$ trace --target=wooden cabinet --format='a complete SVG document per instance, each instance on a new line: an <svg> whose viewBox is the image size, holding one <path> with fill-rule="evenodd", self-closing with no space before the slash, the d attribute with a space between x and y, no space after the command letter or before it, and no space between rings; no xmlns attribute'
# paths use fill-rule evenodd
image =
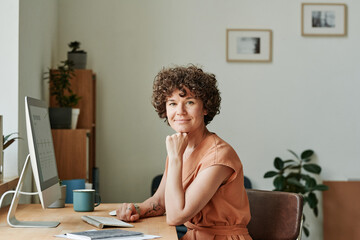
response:
<svg viewBox="0 0 360 240"><path fill-rule="evenodd" d="M92 170L95 166L95 154L96 112L96 76L91 70L85 69L77 69L75 72L75 77L70 80L72 89L81 98L76 108L80 108L80 113L77 125L77 129L54 129L52 130L55 153L59 177L64 180L84 178L91 182L92 182ZM50 97L50 107L57 107L55 97Z"/></svg>
<svg viewBox="0 0 360 240"><path fill-rule="evenodd" d="M324 223L323 228L324 236L324 240L329 240L348 239L346 240L360 239L360 206L357 201L360 199L360 181L324 181L324 184L328 186L329 190L323 192L323 215Z"/></svg>
<svg viewBox="0 0 360 240"><path fill-rule="evenodd" d="M63 180L76 179L89 179L89 142L90 130L86 129L53 129L52 131L54 146L55 153L57 162L57 166L59 178Z"/></svg>

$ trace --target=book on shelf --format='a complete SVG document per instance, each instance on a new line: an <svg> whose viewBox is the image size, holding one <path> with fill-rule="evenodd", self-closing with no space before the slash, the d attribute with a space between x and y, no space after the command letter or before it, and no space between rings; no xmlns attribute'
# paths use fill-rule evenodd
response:
<svg viewBox="0 0 360 240"><path fill-rule="evenodd" d="M102 239L121 238L132 237L136 237L143 236L143 233L139 232L122 230L123 229L110 229L108 230L92 230L79 232L67 233L66 236L67 238L72 239L87 240Z"/></svg>

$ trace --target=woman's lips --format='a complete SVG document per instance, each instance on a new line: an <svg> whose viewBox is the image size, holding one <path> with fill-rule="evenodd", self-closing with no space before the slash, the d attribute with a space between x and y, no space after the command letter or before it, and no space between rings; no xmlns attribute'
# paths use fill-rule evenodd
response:
<svg viewBox="0 0 360 240"><path fill-rule="evenodd" d="M175 120L175 122L180 123L186 123L190 121L190 119L177 119L179 120Z"/></svg>

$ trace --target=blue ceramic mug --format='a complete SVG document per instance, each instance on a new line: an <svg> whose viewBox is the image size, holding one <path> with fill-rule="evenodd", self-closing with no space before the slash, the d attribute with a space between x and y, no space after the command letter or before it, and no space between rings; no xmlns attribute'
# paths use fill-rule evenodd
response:
<svg viewBox="0 0 360 240"><path fill-rule="evenodd" d="M73 190L73 206L75 211L80 212L89 212L94 211L94 207L99 206L101 202L101 198L100 198L99 194L96 193L94 189L76 189L78 190ZM98 202L95 202L95 196L99 197L98 198Z"/></svg>

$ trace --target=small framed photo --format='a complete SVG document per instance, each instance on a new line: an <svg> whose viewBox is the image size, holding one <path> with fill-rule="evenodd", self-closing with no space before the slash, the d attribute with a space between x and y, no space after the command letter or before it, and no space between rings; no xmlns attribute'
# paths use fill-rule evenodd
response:
<svg viewBox="0 0 360 240"><path fill-rule="evenodd" d="M347 8L345 4L335 3L302 3L302 36L346 36L347 32Z"/></svg>
<svg viewBox="0 0 360 240"><path fill-rule="evenodd" d="M228 62L272 62L272 31L267 29L227 29L226 58Z"/></svg>

